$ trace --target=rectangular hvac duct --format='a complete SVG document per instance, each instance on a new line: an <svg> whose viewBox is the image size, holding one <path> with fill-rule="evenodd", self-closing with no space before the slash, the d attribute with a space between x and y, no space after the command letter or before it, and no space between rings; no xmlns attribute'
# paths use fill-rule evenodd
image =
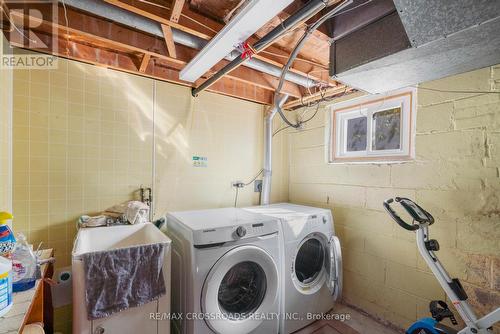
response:
<svg viewBox="0 0 500 334"><path fill-rule="evenodd" d="M391 10L386 0L374 0L371 5L361 6L346 15L364 18L366 24L359 24L350 31L339 30L343 25L337 22L330 22L331 36L334 40L330 52L330 75L345 84L371 93L378 93L415 85L419 83L444 77L500 63L500 1L482 0L395 0ZM342 21L342 15L334 19ZM372 9L375 5L379 10Z"/></svg>

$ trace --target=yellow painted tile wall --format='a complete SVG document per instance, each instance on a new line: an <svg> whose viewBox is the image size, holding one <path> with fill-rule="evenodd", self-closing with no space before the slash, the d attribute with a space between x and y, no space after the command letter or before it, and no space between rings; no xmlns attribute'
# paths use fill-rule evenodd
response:
<svg viewBox="0 0 500 334"><path fill-rule="evenodd" d="M12 144L12 70L5 68L0 68L0 211L12 211L12 160L11 156ZM0 37L0 56L2 56L7 42L2 34Z"/></svg>
<svg viewBox="0 0 500 334"><path fill-rule="evenodd" d="M233 206L236 194L230 181L241 180L248 183L262 167L263 106L253 103L206 92L194 99L189 88L67 60L59 59L57 70L15 70L14 76L13 165L14 229L27 235L31 243L55 248L58 268L70 265L70 254L76 230L75 221L81 214L95 214L114 204L137 197L137 190L141 185L154 187L154 214L157 219L169 211ZM276 162L272 201L284 201L288 199L287 137L282 133L275 137L273 156ZM56 329L64 333L71 333L71 307L58 308L55 315ZM253 193L253 185L239 190L238 207L258 204L258 194ZM208 167L193 167L192 155L208 157Z"/></svg>
<svg viewBox="0 0 500 334"><path fill-rule="evenodd" d="M205 92L195 99L191 98L190 89L158 81L157 86L155 116L155 158L155 217L163 216L167 211L224 207L233 206L236 193L230 182L239 180L247 183L262 169L263 131L263 106L254 103ZM274 189L272 201L287 201L287 185L284 174L278 170L273 185ZM252 185L239 190L237 206L258 204L258 193L254 193ZM193 167L192 156L199 156L207 158L207 167ZM282 153L281 141L275 141L275 156L277 160Z"/></svg>
<svg viewBox="0 0 500 334"><path fill-rule="evenodd" d="M15 70L14 81L14 195L15 230L26 234L30 242L36 245L42 241L46 247L55 247L58 267L70 265L70 254L74 236L76 219L83 214L95 214L116 203L133 198L135 190L142 184L151 186L152 176L152 138L144 133L152 133L152 110L151 103L152 93L150 80L61 59L57 70ZM144 100L137 100L138 95Z"/></svg>
<svg viewBox="0 0 500 334"><path fill-rule="evenodd" d="M382 206L383 200L396 195L413 198L436 217L437 222L431 227L431 237L438 238L442 249L438 254L452 275L461 279L473 304L482 315L500 306L500 94L450 94L418 89L418 106L416 134L416 160L409 163L389 165L328 165L325 161L325 135L326 113L323 105L321 114L302 131L290 131L290 182L289 195L292 202L308 204L332 208L337 231L342 241L344 259L345 301L396 325L404 327L417 318L428 314L428 302L434 299L444 299L445 295L418 254L413 234L401 229L389 219ZM479 70L423 84L422 88L454 90L492 91L500 89L500 65Z"/></svg>

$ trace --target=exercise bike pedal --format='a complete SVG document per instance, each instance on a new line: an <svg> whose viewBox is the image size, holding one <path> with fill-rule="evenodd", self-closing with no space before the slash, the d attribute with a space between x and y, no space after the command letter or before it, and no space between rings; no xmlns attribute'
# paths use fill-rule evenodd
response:
<svg viewBox="0 0 500 334"><path fill-rule="evenodd" d="M429 306L432 317L433 318L438 322L440 322L446 318L449 318L451 322L453 325L457 325L458 323L452 312L444 301L439 300L437 301L431 301Z"/></svg>

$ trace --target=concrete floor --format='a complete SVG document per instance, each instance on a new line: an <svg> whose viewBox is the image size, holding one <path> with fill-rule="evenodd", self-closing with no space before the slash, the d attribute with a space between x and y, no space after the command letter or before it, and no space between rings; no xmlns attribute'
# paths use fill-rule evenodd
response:
<svg viewBox="0 0 500 334"><path fill-rule="evenodd" d="M345 314L350 314L350 319L345 321L331 320L324 320L318 321L295 333L296 334L400 334L402 333L385 326L371 318L345 305L337 305L331 313L340 315Z"/></svg>

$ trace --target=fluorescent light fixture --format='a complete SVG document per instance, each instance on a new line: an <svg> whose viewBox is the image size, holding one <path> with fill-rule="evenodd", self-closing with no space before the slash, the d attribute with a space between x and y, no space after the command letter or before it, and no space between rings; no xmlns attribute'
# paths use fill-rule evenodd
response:
<svg viewBox="0 0 500 334"><path fill-rule="evenodd" d="M251 0L233 19L214 37L207 44L180 72L180 79L190 82L194 82L226 56L239 44L244 42L266 23L274 17L290 4L294 0Z"/></svg>

